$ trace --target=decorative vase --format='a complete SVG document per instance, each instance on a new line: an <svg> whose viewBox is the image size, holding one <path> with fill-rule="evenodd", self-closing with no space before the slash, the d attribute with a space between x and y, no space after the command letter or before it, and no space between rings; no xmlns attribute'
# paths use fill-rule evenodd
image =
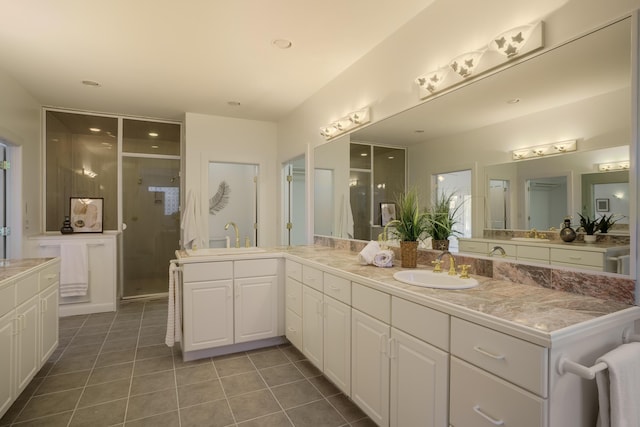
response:
<svg viewBox="0 0 640 427"><path fill-rule="evenodd" d="M449 249L449 245L450 241L448 239L446 240L436 240L432 239L432 249L444 251Z"/></svg>
<svg viewBox="0 0 640 427"><path fill-rule="evenodd" d="M73 229L71 226L70 220L69 216L65 216L61 230L60 230L62 234L69 234L73 233Z"/></svg>
<svg viewBox="0 0 640 427"><path fill-rule="evenodd" d="M401 257L401 266L404 268L415 268L417 265L417 253L418 241L400 241Z"/></svg>
<svg viewBox="0 0 640 427"><path fill-rule="evenodd" d="M562 229L559 234L561 239L565 242L571 242L575 240L577 235L575 231L571 228L570 224L571 220L567 218L567 219L564 220L564 225Z"/></svg>
<svg viewBox="0 0 640 427"><path fill-rule="evenodd" d="M584 235L584 239L585 243L595 243L596 241L597 236L595 235Z"/></svg>

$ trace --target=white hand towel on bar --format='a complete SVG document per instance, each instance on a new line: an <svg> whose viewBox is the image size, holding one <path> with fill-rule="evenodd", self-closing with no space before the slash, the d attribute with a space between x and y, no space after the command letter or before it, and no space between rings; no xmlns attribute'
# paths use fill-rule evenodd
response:
<svg viewBox="0 0 640 427"><path fill-rule="evenodd" d="M358 255L358 260L360 264L365 265L372 264L375 256L381 249L379 245L376 241L370 241Z"/></svg>
<svg viewBox="0 0 640 427"><path fill-rule="evenodd" d="M167 330L165 340L166 345L172 348L175 342L181 342L181 292L180 270L175 263L171 262L169 268L169 290L168 307Z"/></svg>
<svg viewBox="0 0 640 427"><path fill-rule="evenodd" d="M82 296L87 295L89 278L88 277L88 251L85 243L70 242L60 243L61 270L60 273L60 297Z"/></svg>
<svg viewBox="0 0 640 427"><path fill-rule="evenodd" d="M598 427L640 427L640 341L624 344L600 357L597 362L605 362L608 368L596 374L599 405Z"/></svg>
<svg viewBox="0 0 640 427"><path fill-rule="evenodd" d="M378 267L388 268L393 266L394 253L390 250L383 250L379 252L374 256L373 264Z"/></svg>
<svg viewBox="0 0 640 427"><path fill-rule="evenodd" d="M202 237L201 218L200 206L197 202L197 199L192 190L188 190L188 194L184 212L182 218L181 226L183 235L183 247L192 249L196 247L200 248L204 248L204 241Z"/></svg>

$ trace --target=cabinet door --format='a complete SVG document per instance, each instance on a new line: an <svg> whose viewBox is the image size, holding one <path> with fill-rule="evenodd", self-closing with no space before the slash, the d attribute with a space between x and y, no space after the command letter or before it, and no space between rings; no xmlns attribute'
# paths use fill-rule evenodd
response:
<svg viewBox="0 0 640 427"><path fill-rule="evenodd" d="M15 337L14 333L16 325L15 311L10 311L0 319L0 417L10 407L16 394L14 390L15 386Z"/></svg>
<svg viewBox="0 0 640 427"><path fill-rule="evenodd" d="M309 286L303 285L302 297L303 301L303 312L302 319L303 323L302 330L303 338L302 340L303 348L302 352L315 366L322 370L323 366L323 294Z"/></svg>
<svg viewBox="0 0 640 427"><path fill-rule="evenodd" d="M18 394L26 387L37 371L40 365L39 350L39 296L38 294L21 305L16 309L17 327L17 352L16 356L17 364L17 392Z"/></svg>
<svg viewBox="0 0 640 427"><path fill-rule="evenodd" d="M396 427L432 427L448 425L448 360L447 353L392 327L391 363L390 414L390 425Z"/></svg>
<svg viewBox="0 0 640 427"><path fill-rule="evenodd" d="M217 281L184 283L183 323L184 339L184 351L202 350L219 346L233 344L233 281L230 279Z"/></svg>
<svg viewBox="0 0 640 427"><path fill-rule="evenodd" d="M385 427L389 425L389 382L390 366L388 352L390 326L357 310L352 309L352 400L379 426Z"/></svg>
<svg viewBox="0 0 640 427"><path fill-rule="evenodd" d="M51 286L40 294L40 308L41 312L40 319L40 365L44 364L55 350L58 345L58 283Z"/></svg>
<svg viewBox="0 0 640 427"><path fill-rule="evenodd" d="M244 278L235 280L235 343L239 343L273 337L277 335L277 322L278 318L277 309L277 286L278 282L276 276Z"/></svg>
<svg viewBox="0 0 640 427"><path fill-rule="evenodd" d="M323 358L325 375L347 395L350 395L351 371L351 307L345 304L325 295L324 298L324 353Z"/></svg>

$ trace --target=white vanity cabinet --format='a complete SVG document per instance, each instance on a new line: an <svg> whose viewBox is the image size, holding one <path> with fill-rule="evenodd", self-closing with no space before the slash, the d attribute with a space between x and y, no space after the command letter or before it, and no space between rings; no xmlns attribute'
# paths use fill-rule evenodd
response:
<svg viewBox="0 0 640 427"><path fill-rule="evenodd" d="M254 260L236 260L183 263L183 356L187 361L198 357L186 356L184 353L206 350L229 345L253 342L279 335L279 281L278 277L279 263L278 259L258 259Z"/></svg>
<svg viewBox="0 0 640 427"><path fill-rule="evenodd" d="M323 342L323 331L324 327L323 316L323 294L317 290L303 284L302 289L302 352L315 366L322 370L324 365L323 362L324 349Z"/></svg>
<svg viewBox="0 0 640 427"><path fill-rule="evenodd" d="M59 259L44 262L19 274L15 277L0 281L0 417L4 414L19 395L24 390L58 345L58 293Z"/></svg>

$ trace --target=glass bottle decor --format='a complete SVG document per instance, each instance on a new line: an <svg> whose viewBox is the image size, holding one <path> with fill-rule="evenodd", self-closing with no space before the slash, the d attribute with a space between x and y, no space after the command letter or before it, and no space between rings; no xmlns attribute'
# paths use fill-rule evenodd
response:
<svg viewBox="0 0 640 427"><path fill-rule="evenodd" d="M565 242L571 242L575 240L577 235L576 234L575 230L571 228L571 219L567 217L567 218L564 219L564 225L559 234L560 234L560 238Z"/></svg>

